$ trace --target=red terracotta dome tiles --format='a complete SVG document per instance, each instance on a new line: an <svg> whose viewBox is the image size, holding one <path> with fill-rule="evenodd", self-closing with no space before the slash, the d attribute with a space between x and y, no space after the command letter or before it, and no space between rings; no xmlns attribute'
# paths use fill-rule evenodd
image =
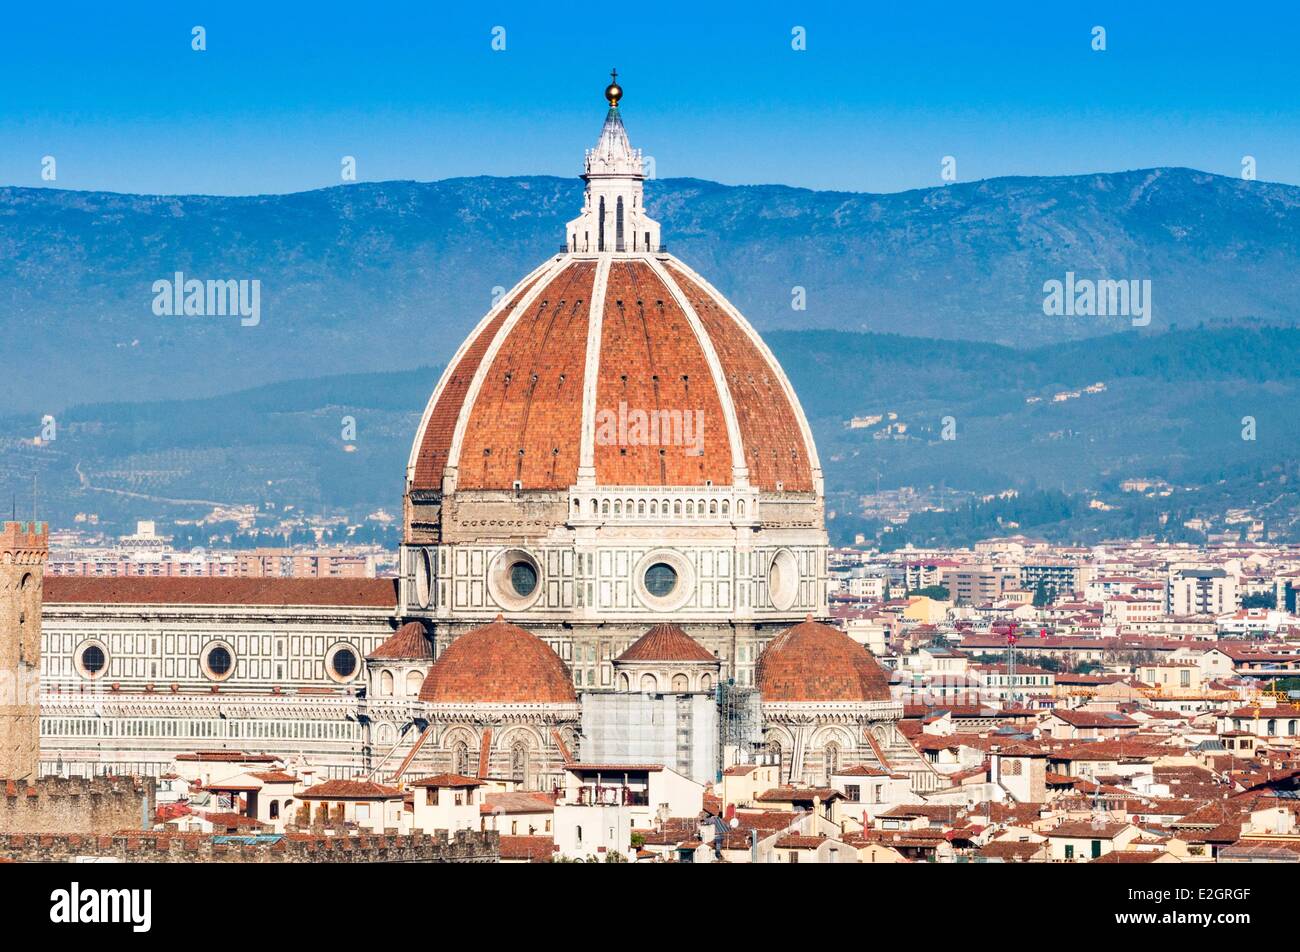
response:
<svg viewBox="0 0 1300 952"><path fill-rule="evenodd" d="M400 627L397 631L366 656L367 660L433 660L434 655L430 641L422 624L418 622L408 622Z"/></svg>
<svg viewBox="0 0 1300 952"><path fill-rule="evenodd" d="M888 677L866 648L835 628L810 619L787 630L769 643L758 661L755 682L763 701L769 703L860 702L891 700Z"/></svg>
<svg viewBox="0 0 1300 952"><path fill-rule="evenodd" d="M584 261L569 265L542 289L526 313L507 331L470 410L458 458L459 489L511 489L517 480L525 490L562 489L575 482L580 450L584 372L589 316L596 264Z"/></svg>
<svg viewBox="0 0 1300 952"><path fill-rule="evenodd" d="M616 261L610 266L603 312L596 397L597 421L594 455L597 482L603 485L670 486L725 485L731 482L731 449L721 403L705 354L684 312L648 264L636 261Z"/></svg>
<svg viewBox="0 0 1300 952"><path fill-rule="evenodd" d="M813 489L811 461L798 416L776 371L747 334L713 297L672 263L668 262L667 267L695 311L712 342L722 367L735 409L751 483L766 491L776 491L778 482L785 491L809 491Z"/></svg>
<svg viewBox="0 0 1300 952"><path fill-rule="evenodd" d="M430 668L421 688L420 699L432 703L542 703L575 704L576 697L567 667L550 647L525 629L499 619L492 623L465 633L454 640Z"/></svg>
<svg viewBox="0 0 1300 952"><path fill-rule="evenodd" d="M659 624L650 628L615 660L619 662L654 661L682 662L718 662L717 658L692 638L679 626L668 624Z"/></svg>
<svg viewBox="0 0 1300 952"><path fill-rule="evenodd" d="M481 361L504 322L527 293L541 278L534 279L521 288L477 336L461 356L447 380L423 432L421 446L416 459L412 482L414 488L440 488L456 426L468 390Z"/></svg>

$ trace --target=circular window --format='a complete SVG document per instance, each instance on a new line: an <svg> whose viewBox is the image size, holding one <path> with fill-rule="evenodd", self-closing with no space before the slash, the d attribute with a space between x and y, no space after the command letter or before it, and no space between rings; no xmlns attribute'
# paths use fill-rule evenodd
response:
<svg viewBox="0 0 1300 952"><path fill-rule="evenodd" d="M345 683L354 679L360 672L362 667L359 653L353 645L346 643L336 643L328 648L324 657L324 668L326 676L337 683Z"/></svg>
<svg viewBox="0 0 1300 952"><path fill-rule="evenodd" d="M522 549L507 549L496 556L491 563L488 572L488 585L492 598L499 606L508 611L522 611L532 606L540 597L544 587L540 563L533 555Z"/></svg>
<svg viewBox="0 0 1300 952"><path fill-rule="evenodd" d="M221 681L230 677L234 671L234 657L233 650L227 645L218 643L209 647L203 657L203 666L206 676L213 680Z"/></svg>
<svg viewBox="0 0 1300 952"><path fill-rule="evenodd" d="M669 611L679 609L691 599L695 590L695 577L693 568L689 561L676 551L669 549L658 549L645 553L633 567L633 585L636 596L642 605L656 611Z"/></svg>
<svg viewBox="0 0 1300 952"><path fill-rule="evenodd" d="M513 563L510 567L510 583L513 590L518 596L525 598L531 595L536 588L538 580L536 568L528 561L521 560Z"/></svg>
<svg viewBox="0 0 1300 952"><path fill-rule="evenodd" d="M331 660L331 667L334 673L341 678L348 678L357 670L357 656L349 649L344 648L336 651Z"/></svg>
<svg viewBox="0 0 1300 952"><path fill-rule="evenodd" d="M94 678L103 674L107 668L107 653L103 645L91 642L82 647L77 657L77 665L82 675L88 678Z"/></svg>
<svg viewBox="0 0 1300 952"><path fill-rule="evenodd" d="M675 569L665 562L656 562L646 570L644 582L647 591L656 598L666 598L673 592L677 585L678 575Z"/></svg>

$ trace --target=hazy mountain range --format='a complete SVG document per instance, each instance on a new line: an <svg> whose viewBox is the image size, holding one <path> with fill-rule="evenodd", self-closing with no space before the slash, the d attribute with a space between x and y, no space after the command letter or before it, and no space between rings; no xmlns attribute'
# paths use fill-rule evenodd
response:
<svg viewBox="0 0 1300 952"><path fill-rule="evenodd" d="M490 304L495 287L508 287L561 245L564 224L581 206L581 183L575 179L529 177L356 184L290 195L246 197L146 196L19 188L0 188L0 332L7 343L0 409L44 412L80 402L212 395L286 379L352 372L402 369L443 362ZM1300 281L1300 187L1234 180L1183 168L1055 178L1007 178L885 195L819 192L781 186L732 187L685 178L649 182L647 202L673 252L710 278L761 329L834 329L993 342L1022 347L1115 332L1131 326L1123 317L1049 317L1043 314L1043 283L1072 272L1081 277L1152 281L1153 329L1244 319L1291 325ZM260 324L248 328L236 317L155 316L153 284L178 272L189 278L260 281ZM806 289L806 310L792 309L794 287Z"/></svg>
<svg viewBox="0 0 1300 952"><path fill-rule="evenodd" d="M1300 539L1300 463L1295 452L1295 420L1300 413L1300 329L1226 327L1150 334L1125 333L1023 349L991 344L840 332L769 332L768 339L788 372L812 422L826 473L832 528L840 539L881 528L858 517L864 493L901 486L936 487L940 504L1011 489L1062 493L1048 524L1018 526L1058 538L1085 540L1143 533L1181 537L1184 521L1205 517L1224 530L1229 510L1245 508L1273 532ZM355 520L380 507L399 512L405 464L418 419L439 371L428 368L282 382L212 398L80 405L59 413L56 441L34 446L37 423L24 414L0 418L0 487L17 493L22 512L30 505L31 475L38 472L42 514L62 525L84 510L120 526L136 518L194 519L222 505L254 504L276 519L281 512L344 513ZM989 531L988 519L1027 519L1012 509L968 514L927 530L925 538L952 539ZM1125 479L1166 480L1170 496L1123 493ZM356 437L350 451L342 438L345 416L355 420ZM1242 439L1246 417L1252 418L1254 440ZM947 417L953 439L942 438Z"/></svg>
<svg viewBox="0 0 1300 952"><path fill-rule="evenodd" d="M1287 537L1300 532L1294 421L1300 409L1300 334L1294 302L1300 281L1300 188L1166 169L1079 177L1003 179L888 195L815 192L779 186L733 187L686 179L649 182L650 205L674 253L705 273L762 330L790 374L816 430L837 537L881 528L858 513L862 493L904 485L981 494L1048 490L1059 495L1023 509L954 513L909 530L918 541L978 534L993 520L1047 519L1033 529L1064 539L1182 531L1182 521L1205 517L1222 529L1238 508ZM580 204L580 182L541 177L360 184L293 195L244 198L139 196L30 189L0 189L0 331L7 343L0 387L0 486L30 506L32 474L39 474L42 514L62 524L83 510L120 525L136 518L193 518L222 503L361 515L381 506L398 511L404 467L418 417L446 358L489 305L495 287L508 286L558 248L563 223ZM1078 277L1151 280L1154 308L1149 328L1118 318L1044 316L1043 282ZM236 317L155 316L153 283L178 271L191 277L261 281L261 322L248 328ZM1133 476L1168 480L1172 495L1154 498L1120 491ZM57 415L58 439L34 446L44 412ZM352 452L340 440L342 416L358 422ZM795 286L806 289L807 310L790 307ZM1245 417L1254 418L1256 440L1241 439ZM956 439L941 438L946 416Z"/></svg>

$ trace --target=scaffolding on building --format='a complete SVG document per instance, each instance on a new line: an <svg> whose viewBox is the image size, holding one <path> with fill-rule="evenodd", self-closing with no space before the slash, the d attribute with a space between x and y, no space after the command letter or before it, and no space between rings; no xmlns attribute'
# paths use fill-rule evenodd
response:
<svg viewBox="0 0 1300 952"><path fill-rule="evenodd" d="M734 764L751 762L762 746L762 724L759 693L755 688L737 685L734 679L728 679L719 682L716 691L719 737L717 774L719 781L725 768Z"/></svg>

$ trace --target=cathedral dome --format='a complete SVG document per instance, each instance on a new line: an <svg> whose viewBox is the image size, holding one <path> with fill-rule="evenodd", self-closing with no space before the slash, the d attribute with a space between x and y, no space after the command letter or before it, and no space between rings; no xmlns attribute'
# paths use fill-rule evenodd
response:
<svg viewBox="0 0 1300 952"><path fill-rule="evenodd" d="M834 627L809 619L787 630L769 643L758 661L755 682L764 703L781 703L891 701L888 678L868 650Z"/></svg>
<svg viewBox="0 0 1300 952"><path fill-rule="evenodd" d="M586 153L586 195L581 215L567 225L565 251L544 263L501 297L452 357L428 404L416 434L408 466L408 491L418 493L463 490L563 491L574 485L658 487L752 487L762 492L819 493L820 469L812 436L792 386L766 345L742 315L707 281L660 246L658 223L646 216L642 191L645 176L641 151L630 147L617 104L610 107L597 146Z"/></svg>
<svg viewBox="0 0 1300 952"><path fill-rule="evenodd" d="M576 697L567 668L558 656L542 641L524 629L499 619L494 622L467 632L451 643L431 667L420 691L420 699L433 704L489 704L540 703L575 704Z"/></svg>
<svg viewBox="0 0 1300 952"><path fill-rule="evenodd" d="M667 253L593 257L566 253L546 263L512 290L462 345L439 383L418 430L410 463L410 489L441 490L445 474L453 471L457 490L565 490L585 475L602 486L721 486L747 482L766 492L813 492L817 461L812 439L790 382L756 333L716 290Z"/></svg>

